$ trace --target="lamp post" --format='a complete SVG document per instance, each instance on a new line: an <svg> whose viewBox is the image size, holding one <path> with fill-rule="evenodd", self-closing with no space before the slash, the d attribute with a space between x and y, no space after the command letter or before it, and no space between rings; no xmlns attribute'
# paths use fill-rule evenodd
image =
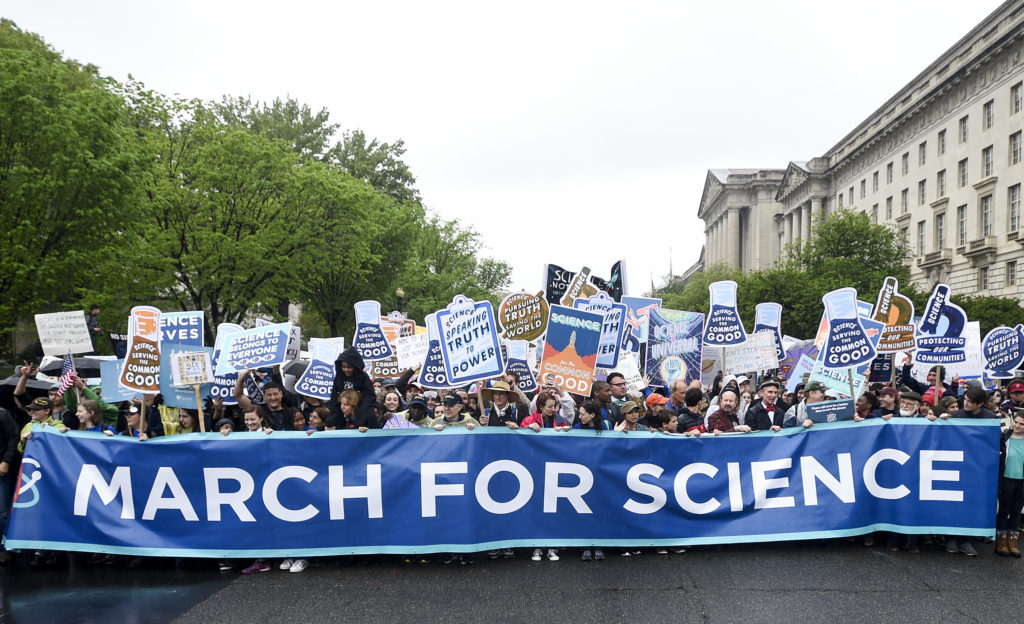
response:
<svg viewBox="0 0 1024 624"><path fill-rule="evenodd" d="M397 306L399 314L404 314L403 307L403 301L405 294L401 288L397 288L395 293L397 300Z"/></svg>

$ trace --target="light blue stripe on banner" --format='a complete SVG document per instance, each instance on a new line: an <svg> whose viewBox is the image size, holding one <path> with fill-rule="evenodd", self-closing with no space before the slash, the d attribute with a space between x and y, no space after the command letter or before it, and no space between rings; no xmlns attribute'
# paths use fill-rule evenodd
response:
<svg viewBox="0 0 1024 624"><path fill-rule="evenodd" d="M923 535L953 535L965 537L995 537L995 529L969 529L961 527L926 526L909 527L882 523L851 529L741 536L682 538L647 540L588 540L570 539L504 540L484 542L476 544L438 544L417 546L381 546L341 548L232 550L188 549L168 549L136 547L102 546L70 542L6 540L5 547L10 550L49 550L105 553L122 555L168 557L219 558L282 558L382 554L397 554L469 553L508 548L619 547L689 546L721 544L735 544L778 541L813 540L852 537L878 531Z"/></svg>

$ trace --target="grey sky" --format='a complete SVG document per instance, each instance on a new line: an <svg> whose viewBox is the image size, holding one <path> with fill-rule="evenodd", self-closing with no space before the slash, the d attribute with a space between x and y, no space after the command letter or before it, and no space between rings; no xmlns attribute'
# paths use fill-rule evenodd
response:
<svg viewBox="0 0 1024 624"><path fill-rule="evenodd" d="M630 294L641 294L668 272L670 246L675 272L682 272L697 259L703 240L703 224L696 216L706 170L717 167L777 167L822 154L991 12L1000 2L865 0L853 4L815 1L686 3L680 2L376 2L66 1L32 0L6 4L0 14L39 34L67 56L98 65L103 73L123 80L129 73L159 92L211 99L227 94L266 99L291 96L315 108L327 107L334 122L385 141L405 139L408 160L427 206L445 218L457 218L482 232L490 254L513 265L513 289L541 290L541 266L549 261L574 270L586 264L604 278L615 259L626 258Z"/></svg>

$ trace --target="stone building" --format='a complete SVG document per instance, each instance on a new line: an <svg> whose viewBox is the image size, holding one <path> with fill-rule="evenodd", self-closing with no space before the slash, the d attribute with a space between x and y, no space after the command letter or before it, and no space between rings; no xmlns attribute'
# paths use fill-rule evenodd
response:
<svg viewBox="0 0 1024 624"><path fill-rule="evenodd" d="M808 240L814 223L835 208L851 208L869 214L875 222L893 225L905 235L912 249L911 279L925 290L942 280L960 294L987 294L1022 298L1020 266L1024 260L1024 229L1021 225L1021 201L1024 161L1024 0L1010 0L1002 5L819 158L790 162L785 169L709 170L698 214L705 221L706 241L702 259L687 274L722 261L749 271L771 266L787 243Z"/></svg>

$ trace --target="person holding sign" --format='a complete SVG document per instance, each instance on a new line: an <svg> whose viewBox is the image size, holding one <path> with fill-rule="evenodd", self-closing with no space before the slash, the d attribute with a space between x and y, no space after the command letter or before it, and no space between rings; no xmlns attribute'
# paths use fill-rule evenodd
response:
<svg viewBox="0 0 1024 624"><path fill-rule="evenodd" d="M264 403L258 406L274 430L289 430L292 425L291 414L295 411L286 409L283 404L284 394L284 387L276 381L270 381L262 387ZM254 403L244 392L246 380L251 371L247 369L238 374L238 378L234 389L233 394L239 406L243 411Z"/></svg>
<svg viewBox="0 0 1024 624"><path fill-rule="evenodd" d="M522 421L521 427L530 429L537 433L543 428L553 428L556 430L567 430L571 425L558 412L559 408L559 404L558 400L554 394L549 392L542 392L536 396L537 410Z"/></svg>
<svg viewBox="0 0 1024 624"><path fill-rule="evenodd" d="M444 397L442 404L443 406L443 415L430 421L428 426L433 428L438 431L451 427L464 427L468 430L472 430L480 425L478 421L467 414L463 413L463 400L457 393L453 392Z"/></svg>
<svg viewBox="0 0 1024 624"><path fill-rule="evenodd" d="M804 400L793 406L786 412L784 424L785 427L793 427L801 425L806 428L812 427L814 423L807 415L807 405L824 401L825 397L825 389L823 383L816 381L811 381L804 385Z"/></svg>

